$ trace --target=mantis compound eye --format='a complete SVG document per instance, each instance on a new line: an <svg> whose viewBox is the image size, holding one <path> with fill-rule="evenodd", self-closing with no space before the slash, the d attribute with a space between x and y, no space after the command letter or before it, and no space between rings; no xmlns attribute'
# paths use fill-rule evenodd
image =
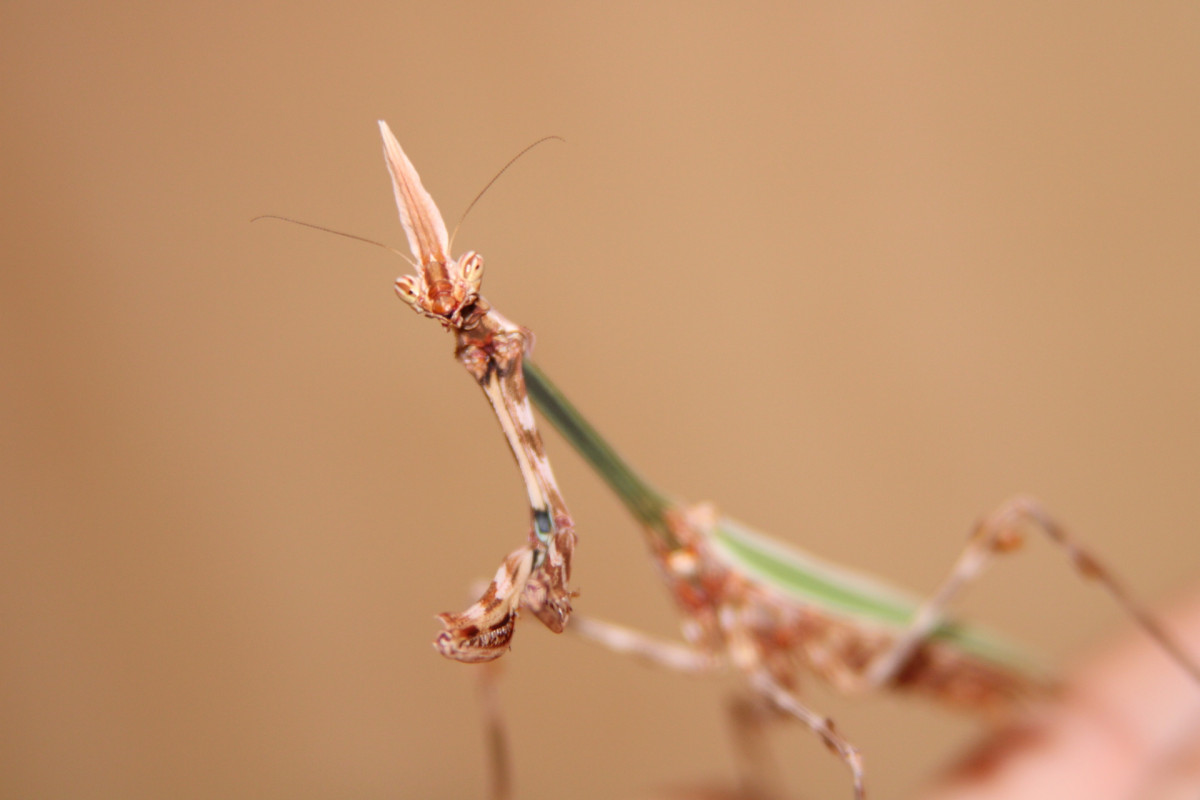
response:
<svg viewBox="0 0 1200 800"><path fill-rule="evenodd" d="M459 260L459 264L462 274L463 279L473 292L478 292L481 285L483 270L483 257L474 251L467 251Z"/></svg>
<svg viewBox="0 0 1200 800"><path fill-rule="evenodd" d="M398 278L395 283L395 291L401 299L415 310L419 310L419 293L416 285L417 280L414 276L406 275Z"/></svg>

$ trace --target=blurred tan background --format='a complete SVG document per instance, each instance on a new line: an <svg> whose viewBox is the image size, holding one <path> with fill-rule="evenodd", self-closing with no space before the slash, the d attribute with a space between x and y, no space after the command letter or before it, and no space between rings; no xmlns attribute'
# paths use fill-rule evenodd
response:
<svg viewBox="0 0 1200 800"><path fill-rule="evenodd" d="M388 119L450 222L510 155L547 133L567 138L525 157L476 207L456 242L487 257L486 296L538 335L538 360L643 473L681 497L716 500L726 512L817 551L927 592L945 572L973 520L1019 490L1034 492L1157 602L1200 577L1200 11L1190 4L901 4L866 11L836 4L274 3L184 4L6 3L0 36L3 418L0 572L0 796L28 798L461 798L481 795L483 752L471 672L431 651L435 612L462 608L468 586L522 540L528 523L518 476L483 397L450 357L451 339L395 300L390 283L407 265L382 251L253 215L288 214L404 247L374 121ZM733 778L721 708L728 683L663 675L525 623L504 670L521 798L647 797L677 784L727 786ZM676 624L628 517L553 433L547 445L579 527L578 609L672 636ZM973 592L967 611L1065 661L1121 626L1118 613L1040 544ZM865 750L876 797L906 796L979 730L977 723L905 701L842 700L817 687L809 697ZM790 729L774 741L798 797L849 797L844 769L805 733Z"/></svg>

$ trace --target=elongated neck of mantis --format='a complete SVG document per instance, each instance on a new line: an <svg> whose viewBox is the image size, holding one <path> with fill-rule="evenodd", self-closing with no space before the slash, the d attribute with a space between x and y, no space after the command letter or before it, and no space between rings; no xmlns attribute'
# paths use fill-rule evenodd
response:
<svg viewBox="0 0 1200 800"><path fill-rule="evenodd" d="M671 502L641 478L602 437L536 365L527 360L523 364L526 387L530 397L541 412L605 481L651 535L659 538L660 543L671 549L677 547L679 543L667 524L666 513L672 506Z"/></svg>

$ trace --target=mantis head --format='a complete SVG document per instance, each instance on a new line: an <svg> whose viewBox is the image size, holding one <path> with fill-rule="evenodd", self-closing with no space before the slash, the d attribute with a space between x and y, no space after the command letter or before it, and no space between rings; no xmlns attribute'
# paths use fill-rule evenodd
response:
<svg viewBox="0 0 1200 800"><path fill-rule="evenodd" d="M401 218L417 268L417 274L401 276L395 283L396 293L418 313L437 320L454 329L472 328L486 310L480 303L479 293L483 272L483 258L477 253L470 250L457 259L451 258L445 224L432 198L422 185L418 174L386 123L382 119L379 123L384 145L384 152Z"/></svg>

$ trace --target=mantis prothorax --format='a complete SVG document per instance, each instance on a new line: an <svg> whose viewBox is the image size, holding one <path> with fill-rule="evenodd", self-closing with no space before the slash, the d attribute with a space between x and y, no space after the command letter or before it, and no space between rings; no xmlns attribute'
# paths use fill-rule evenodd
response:
<svg viewBox="0 0 1200 800"><path fill-rule="evenodd" d="M833 566L763 536L705 506L684 507L668 500L633 472L537 367L528 362L531 333L501 316L480 294L483 259L472 251L453 259L442 216L388 126L380 121L386 161L418 274L397 279L397 294L419 314L436 320L455 335L455 354L483 389L498 419L524 479L531 510L531 528L525 543L508 555L480 599L463 613L440 615L445 627L434 643L443 656L465 662L487 662L507 652L520 608L528 610L556 633L568 628L572 596L567 584L576 534L548 461L530 407L530 398L614 490L643 528L648 549L681 614L685 645L661 642L620 627L580 617L569 623L569 629L610 647L671 668L698 672L730 667L743 675L755 701L741 710L744 720L768 710L799 719L850 767L856 799L865 797L862 756L826 719L803 704L796 694L797 672L807 669L847 692L885 688L921 694L947 704L988 713L1045 688L1043 680L1023 671L1017 652L989 633L948 620L944 611L996 555L1017 548L1025 534L1036 530L1060 547L1081 574L1102 584L1153 639L1200 685L1200 666L1129 594L1104 567L1031 498L1014 498L981 521L940 590L923 602L859 574Z"/></svg>

